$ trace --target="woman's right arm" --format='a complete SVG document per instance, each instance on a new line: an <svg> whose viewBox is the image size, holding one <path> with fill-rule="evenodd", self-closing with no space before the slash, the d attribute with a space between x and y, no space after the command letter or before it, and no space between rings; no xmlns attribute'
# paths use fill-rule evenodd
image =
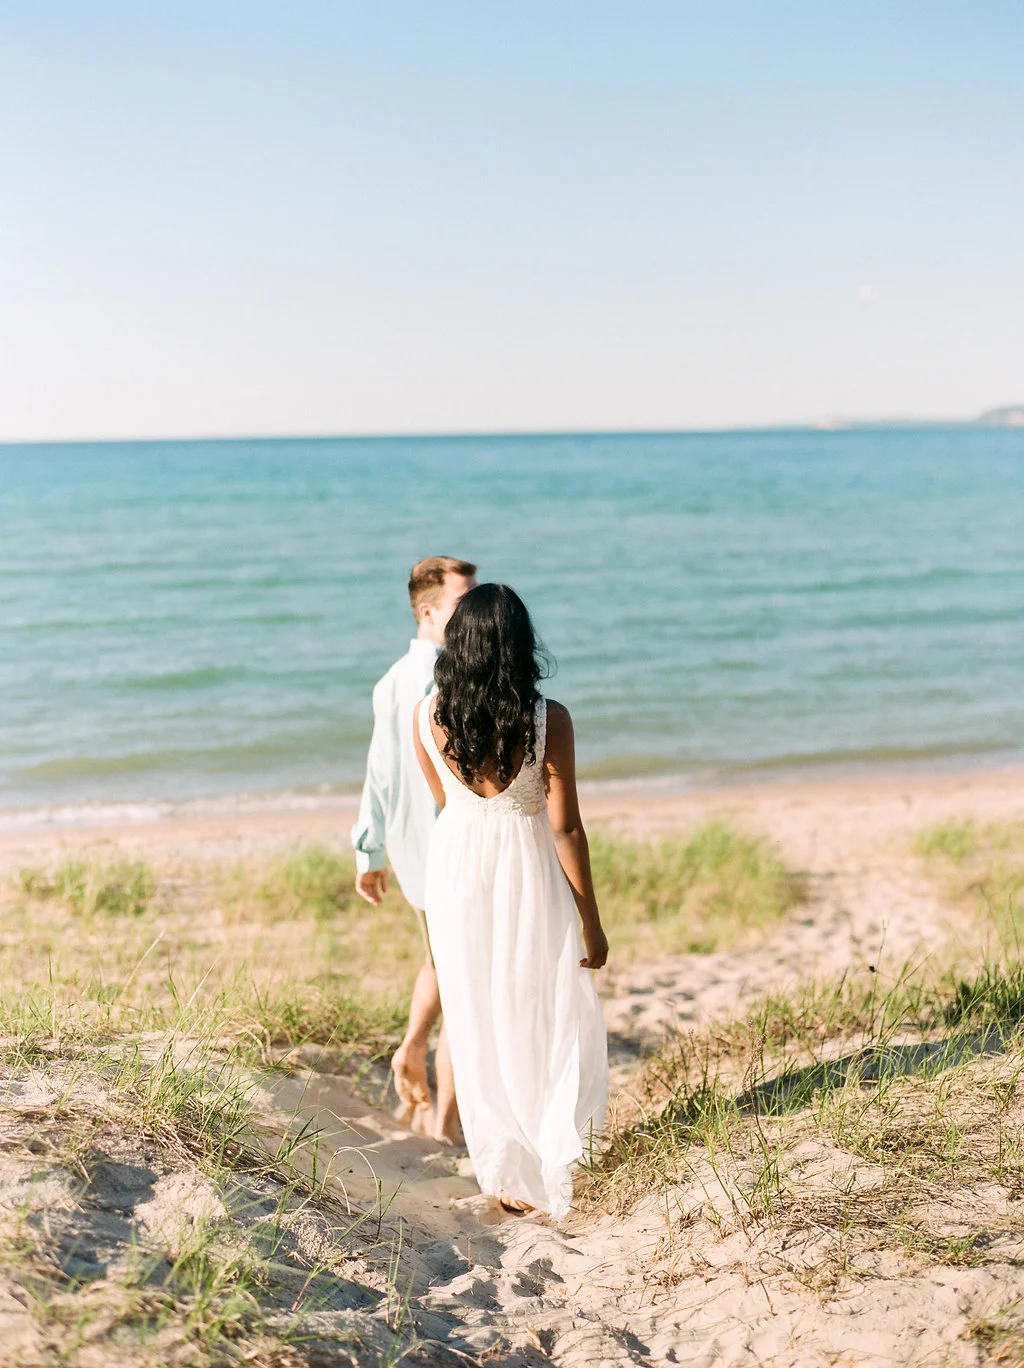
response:
<svg viewBox="0 0 1024 1368"><path fill-rule="evenodd" d="M548 813L559 861L571 887L581 920L585 954L580 966L596 970L606 964L608 953L608 943L600 919L590 866L589 848L579 809L575 772L575 751L573 725L569 711L561 704L547 700L547 743L544 763Z"/></svg>
<svg viewBox="0 0 1024 1368"><path fill-rule="evenodd" d="M445 805L445 794L443 785L435 767L423 744L420 734L420 710L425 707L430 708L430 698L425 698L416 704L413 715L413 731L415 751L421 768L439 809L443 809ZM426 725L430 725L428 716Z"/></svg>

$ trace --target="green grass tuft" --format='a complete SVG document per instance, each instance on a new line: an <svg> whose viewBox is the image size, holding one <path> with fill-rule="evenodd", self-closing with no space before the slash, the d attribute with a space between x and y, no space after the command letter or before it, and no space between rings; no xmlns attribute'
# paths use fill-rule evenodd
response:
<svg viewBox="0 0 1024 1368"><path fill-rule="evenodd" d="M77 915L90 916L101 913L117 916L139 916L148 909L155 895L156 884L153 872L146 863L134 861L120 861L112 864L81 860L66 862L52 874L33 868L20 870L14 883L21 894L30 898L60 902Z"/></svg>
<svg viewBox="0 0 1024 1368"><path fill-rule="evenodd" d="M914 843L916 851L924 857L942 857L955 864L961 864L977 852L980 837L979 828L972 820L953 821L935 826L919 834Z"/></svg>
<svg viewBox="0 0 1024 1368"><path fill-rule="evenodd" d="M945 873L949 893L957 901L971 904L982 918L990 923L1003 944L1019 955L1024 934L1024 823L1001 823L982 825L964 821L944 824L922 832L915 843L916 851Z"/></svg>
<svg viewBox="0 0 1024 1368"><path fill-rule="evenodd" d="M340 855L322 845L313 844L262 866L241 863L235 866L223 883L222 891L229 915L241 919L254 916L265 920L313 918L324 920L346 913L358 912L366 907L354 890L354 866L350 854Z"/></svg>
<svg viewBox="0 0 1024 1368"><path fill-rule="evenodd" d="M801 901L804 891L800 877L787 870L776 850L764 840L734 830L714 820L702 826L687 838L672 837L656 842L639 842L598 832L590 838L591 858L598 901L615 950L623 946L633 952L707 952L743 938L748 932L770 926Z"/></svg>
<svg viewBox="0 0 1024 1368"><path fill-rule="evenodd" d="M251 1020L250 1031L260 1033L268 1046L299 1046L309 1043L334 1047L362 1045L376 1053L396 1046L403 1033L408 1009L404 1000L367 993L339 983L311 983L297 980L273 985L273 990L265 993L254 990L249 1005Z"/></svg>
<svg viewBox="0 0 1024 1368"><path fill-rule="evenodd" d="M677 1037L647 1059L633 1090L634 1106L621 1118L592 1174L587 1200L624 1211L649 1194L682 1182L700 1160L725 1154L760 1175L755 1193L763 1215L768 1185L776 1207L783 1195L773 1144L784 1147L788 1130L799 1138L811 1130L846 1152L892 1168L892 1184L908 1183L906 1201L916 1193L914 1182L946 1182L951 1174L966 1185L991 1179L1016 1187L1024 1174L1019 1134L1013 1114L1024 1069L1019 1030L1024 1014L1024 963L979 962L973 974L908 967L884 989L866 968L831 983L806 983L792 993L768 996L743 1016Z"/></svg>

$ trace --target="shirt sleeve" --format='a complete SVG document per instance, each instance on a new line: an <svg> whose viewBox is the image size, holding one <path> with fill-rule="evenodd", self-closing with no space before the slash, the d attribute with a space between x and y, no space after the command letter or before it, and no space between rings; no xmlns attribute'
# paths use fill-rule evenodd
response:
<svg viewBox="0 0 1024 1368"><path fill-rule="evenodd" d="M389 733L380 716L378 690L374 690L374 726L368 754L366 773L357 821L350 831L355 854L357 873L385 870L386 804L393 768Z"/></svg>

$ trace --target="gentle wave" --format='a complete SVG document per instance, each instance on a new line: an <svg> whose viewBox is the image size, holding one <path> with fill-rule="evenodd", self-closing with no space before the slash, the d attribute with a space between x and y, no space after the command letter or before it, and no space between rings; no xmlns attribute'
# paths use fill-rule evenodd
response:
<svg viewBox="0 0 1024 1368"><path fill-rule="evenodd" d="M578 766L578 776L581 780L594 781L604 781L670 774L680 774L686 772L679 759L647 754L625 753L609 755L597 761Z"/></svg>
<svg viewBox="0 0 1024 1368"><path fill-rule="evenodd" d="M14 769L12 773L14 781L56 781L175 772L192 770L207 774L252 772L268 762L300 761L311 756L327 757L336 744L329 746L317 737L300 738L285 738L228 747L202 747L153 750L109 755L59 757Z"/></svg>
<svg viewBox="0 0 1024 1368"><path fill-rule="evenodd" d="M35 781L78 779L116 775L155 774L184 767L195 767L206 770L220 761L220 767L229 770L235 768L247 758L240 748L228 753L200 749L139 752L107 756L78 756L57 758L13 770L14 780ZM279 748L248 747L251 759L272 758L283 753Z"/></svg>
<svg viewBox="0 0 1024 1368"><path fill-rule="evenodd" d="M142 690L170 691L199 689L239 680L245 677L246 671L244 667L209 667L126 680L125 685L131 688Z"/></svg>
<svg viewBox="0 0 1024 1368"><path fill-rule="evenodd" d="M953 767L984 768L994 763L1016 767L1024 763L1024 747L995 743L906 747L868 747L815 752L794 752L752 760L717 761L709 760L683 762L679 759L631 755L611 756L578 769L579 780L595 788L620 786L689 787L731 783L739 779L823 771L846 772L867 768L881 772L896 773L947 764Z"/></svg>
<svg viewBox="0 0 1024 1368"><path fill-rule="evenodd" d="M358 801L358 790L353 788L334 789L322 784L312 791L292 790L239 793L181 801L106 802L88 801L32 807L0 808L0 834L61 827L142 825L173 817L182 819L269 812L335 812L347 816Z"/></svg>
<svg viewBox="0 0 1024 1368"><path fill-rule="evenodd" d="M1019 753L1005 744L977 744L956 746L879 747L811 752L794 752L752 760L730 761L708 759L685 762L676 757L638 754L613 755L578 767L578 776L582 781L605 782L660 777L690 779L698 775L705 781L713 777L793 769L836 768L867 765L891 769L936 760L977 758L980 762L998 755L1010 758ZM190 767L202 773L231 773L256 769L266 760L300 760L309 754L309 747L277 741L227 749L166 750L107 756L79 756L58 758L13 771L17 780L55 781L116 775L159 774Z"/></svg>
<svg viewBox="0 0 1024 1368"><path fill-rule="evenodd" d="M989 743L976 743L959 745L885 746L843 749L814 752L797 752L736 764L729 768L746 772L787 768L802 768L868 766L897 767L910 764L947 759L965 759L976 757L981 761L997 755L1012 756L1017 753L1005 744Z"/></svg>

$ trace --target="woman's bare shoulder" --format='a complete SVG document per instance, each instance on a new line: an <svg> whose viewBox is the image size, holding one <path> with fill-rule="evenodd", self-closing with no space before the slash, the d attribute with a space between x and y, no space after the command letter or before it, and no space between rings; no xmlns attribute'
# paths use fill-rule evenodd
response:
<svg viewBox="0 0 1024 1368"><path fill-rule="evenodd" d="M573 733L573 726L570 712L563 704L552 699L547 699L547 733L549 747L553 742L556 746L559 742L571 740Z"/></svg>

